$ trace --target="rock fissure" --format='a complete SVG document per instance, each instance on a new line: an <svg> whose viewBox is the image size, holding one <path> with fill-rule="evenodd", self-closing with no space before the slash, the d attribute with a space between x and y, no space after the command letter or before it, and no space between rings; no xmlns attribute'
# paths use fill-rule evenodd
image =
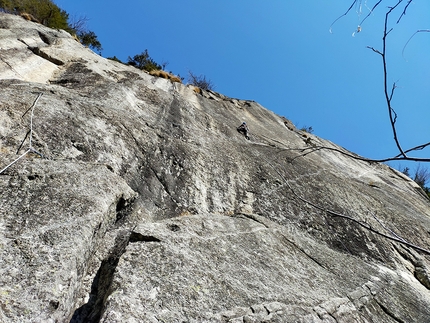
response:
<svg viewBox="0 0 430 323"><path fill-rule="evenodd" d="M419 259L415 264L415 270L414 275L417 280L425 287L429 290L430 290L430 269L425 263L423 259Z"/></svg>
<svg viewBox="0 0 430 323"><path fill-rule="evenodd" d="M265 310L267 315L270 315L271 313L267 306L263 304L263 306Z"/></svg>
<svg viewBox="0 0 430 323"><path fill-rule="evenodd" d="M132 231L130 235L129 240L130 243L143 242L161 242L161 240L153 236L149 235L143 235L140 233Z"/></svg>
<svg viewBox="0 0 430 323"><path fill-rule="evenodd" d="M327 313L329 316L329 317L333 319L335 323L339 323L339 322L335 316L334 317L334 313L327 312Z"/></svg>
<svg viewBox="0 0 430 323"><path fill-rule="evenodd" d="M133 204L135 200L135 197L127 199L123 197L125 196L121 196L118 201L116 205L116 218L115 223L117 223L121 221L124 221L132 211L133 207Z"/></svg>
<svg viewBox="0 0 430 323"><path fill-rule="evenodd" d="M140 141L139 143L139 141L134 135L132 131L123 123L122 122L122 126L130 136L132 138L135 145L135 146L140 148L142 145ZM139 157L136 153L135 155L137 159Z"/></svg>
<svg viewBox="0 0 430 323"><path fill-rule="evenodd" d="M65 63L60 60L46 53L38 47L33 47L29 46L28 49L34 53L36 55L58 66L65 65L63 64Z"/></svg>
<svg viewBox="0 0 430 323"><path fill-rule="evenodd" d="M290 244L292 245L297 249L309 259L320 267L327 271L332 272L331 270L324 265L323 264L322 262L318 260L303 249L303 248L293 241L289 239L284 235L286 234L282 234L283 238Z"/></svg>
<svg viewBox="0 0 430 323"><path fill-rule="evenodd" d="M383 312L393 320L398 323L407 323L406 321L402 320L394 315L387 307L375 298L374 299L377 305L381 308Z"/></svg>
<svg viewBox="0 0 430 323"><path fill-rule="evenodd" d="M403 246L397 247L399 246L394 245L395 250L397 251L402 258L410 264L407 268L421 284L425 287L430 290L430 267L426 263L426 259L418 255L413 253L409 250Z"/></svg>
<svg viewBox="0 0 430 323"><path fill-rule="evenodd" d="M244 213L238 213L234 216L241 217L243 217L249 219L258 223L262 225L267 228L269 228L270 227L261 220L259 218L252 214Z"/></svg>
<svg viewBox="0 0 430 323"><path fill-rule="evenodd" d="M38 34L40 38L44 43L48 45L52 45L54 42L51 37L47 36L46 34L39 31L38 30Z"/></svg>
<svg viewBox="0 0 430 323"><path fill-rule="evenodd" d="M164 179L161 175L157 170L151 167L151 170L160 184L161 184L164 190L169 196L173 201L173 197Z"/></svg>
<svg viewBox="0 0 430 323"><path fill-rule="evenodd" d="M129 234L123 233L118 234L115 240L115 245L111 250L108 257L103 260L102 261L92 283L88 301L74 312L70 323L99 323L105 309L105 304L108 297L113 292L113 280L115 271L121 257L124 253L129 241Z"/></svg>

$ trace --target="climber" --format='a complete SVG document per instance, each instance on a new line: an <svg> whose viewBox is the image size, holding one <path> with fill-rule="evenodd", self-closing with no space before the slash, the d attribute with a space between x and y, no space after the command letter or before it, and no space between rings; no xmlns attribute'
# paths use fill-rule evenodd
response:
<svg viewBox="0 0 430 323"><path fill-rule="evenodd" d="M248 140L250 139L248 135L249 131L249 129L246 123L247 122L243 122L237 129L237 130L239 133L243 133L246 139Z"/></svg>

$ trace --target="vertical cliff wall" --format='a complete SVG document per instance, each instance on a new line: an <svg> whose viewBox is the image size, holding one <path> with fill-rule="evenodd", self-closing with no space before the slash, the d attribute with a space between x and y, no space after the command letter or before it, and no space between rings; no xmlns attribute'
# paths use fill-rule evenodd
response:
<svg viewBox="0 0 430 323"><path fill-rule="evenodd" d="M430 216L429 201L414 182L386 165L368 162L324 139L294 129L289 122L253 101L237 99L152 76L136 69L101 57L82 46L65 32L53 30L12 15L0 14L0 261L0 322L362 322L427 322L430 318ZM252 131L249 142L235 130L245 120Z"/></svg>

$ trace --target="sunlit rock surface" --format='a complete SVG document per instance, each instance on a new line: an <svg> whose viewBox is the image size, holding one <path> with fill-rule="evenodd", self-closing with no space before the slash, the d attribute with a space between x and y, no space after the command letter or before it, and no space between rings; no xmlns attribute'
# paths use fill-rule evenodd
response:
<svg viewBox="0 0 430 323"><path fill-rule="evenodd" d="M68 34L10 15L0 15L0 322L11 322L358 322L430 322L430 202L413 181L385 165L358 160L341 153L347 151L319 137L296 130L289 121L275 114L253 101L237 99L152 76L134 68L101 57L81 45ZM235 130L242 121L247 121L251 132L249 141Z"/></svg>

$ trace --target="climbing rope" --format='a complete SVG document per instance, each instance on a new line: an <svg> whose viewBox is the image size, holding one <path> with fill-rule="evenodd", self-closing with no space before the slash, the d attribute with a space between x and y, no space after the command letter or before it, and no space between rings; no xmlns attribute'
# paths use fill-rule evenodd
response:
<svg viewBox="0 0 430 323"><path fill-rule="evenodd" d="M43 158L45 157L32 146L33 126L33 124L34 110L40 98L43 94L44 93L40 92L30 108L26 110L24 114L21 116L24 117L27 113L27 112L31 110L30 123L30 129L27 133L25 137L17 151L17 153L18 153L27 137L29 136L29 148L21 155L16 159L1 170L0 169L0 174L1 174L18 161L29 153L35 153Z"/></svg>

